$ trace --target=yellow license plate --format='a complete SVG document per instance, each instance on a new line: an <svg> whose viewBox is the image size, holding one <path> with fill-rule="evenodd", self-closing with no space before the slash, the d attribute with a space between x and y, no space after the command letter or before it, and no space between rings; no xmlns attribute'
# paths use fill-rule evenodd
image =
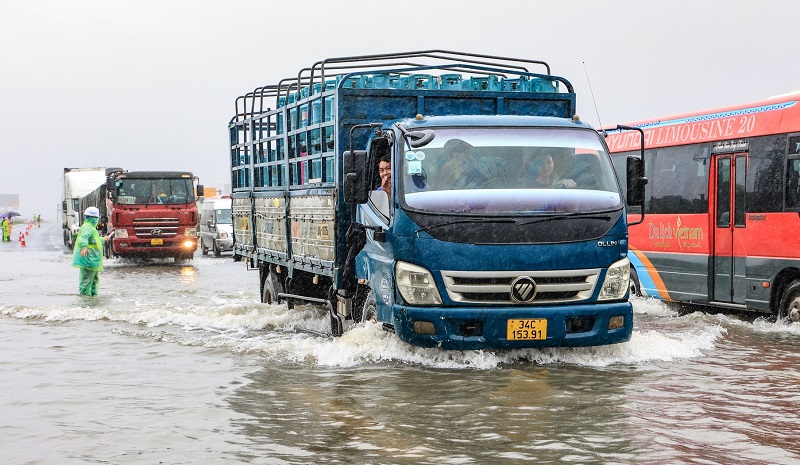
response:
<svg viewBox="0 0 800 465"><path fill-rule="evenodd" d="M156 238L152 239L151 240L151 245L163 245L163 239L159 238L155 239Z"/></svg>
<svg viewBox="0 0 800 465"><path fill-rule="evenodd" d="M547 338L547 319L509 319L507 323L507 340L543 340Z"/></svg>

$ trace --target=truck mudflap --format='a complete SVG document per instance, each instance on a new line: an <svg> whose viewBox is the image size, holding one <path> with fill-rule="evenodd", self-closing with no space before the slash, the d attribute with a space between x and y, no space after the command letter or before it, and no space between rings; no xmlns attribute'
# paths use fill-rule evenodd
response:
<svg viewBox="0 0 800 465"><path fill-rule="evenodd" d="M509 349L552 347L570 347L593 346L625 342L631 338L633 319L632 305L628 302L616 302L589 306L517 307L512 308L468 307L457 308L393 306L394 330L399 338L413 345L454 350Z"/></svg>

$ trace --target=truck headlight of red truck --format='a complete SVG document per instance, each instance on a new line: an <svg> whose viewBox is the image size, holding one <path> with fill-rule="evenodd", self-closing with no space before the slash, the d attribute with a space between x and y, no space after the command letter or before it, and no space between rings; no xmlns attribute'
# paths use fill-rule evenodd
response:
<svg viewBox="0 0 800 465"><path fill-rule="evenodd" d="M185 236L190 237L196 237L197 235L197 229L195 228L186 228L184 234Z"/></svg>
<svg viewBox="0 0 800 465"><path fill-rule="evenodd" d="M128 231L125 229L115 229L114 232L114 237L117 238L128 238Z"/></svg>

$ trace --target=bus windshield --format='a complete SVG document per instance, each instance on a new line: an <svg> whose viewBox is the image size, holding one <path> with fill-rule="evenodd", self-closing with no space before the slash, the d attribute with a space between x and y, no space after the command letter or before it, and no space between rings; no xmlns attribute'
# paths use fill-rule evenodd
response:
<svg viewBox="0 0 800 465"><path fill-rule="evenodd" d="M194 201L192 180L180 178L172 179L146 179L124 178L116 181L117 202L121 204L186 204Z"/></svg>
<svg viewBox="0 0 800 465"><path fill-rule="evenodd" d="M436 138L422 149L401 151L399 158L400 194L404 207L418 211L444 213L506 214L511 213L561 213L605 211L622 207L618 184L608 155L598 134L592 130L577 128L466 128L436 128Z"/></svg>

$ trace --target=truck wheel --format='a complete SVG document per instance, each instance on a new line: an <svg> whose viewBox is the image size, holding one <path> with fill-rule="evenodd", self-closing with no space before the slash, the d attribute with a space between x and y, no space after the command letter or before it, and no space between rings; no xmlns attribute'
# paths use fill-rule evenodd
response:
<svg viewBox="0 0 800 465"><path fill-rule="evenodd" d="M278 304L282 300L278 298L278 294L283 292L283 286L280 281L280 280L272 270L267 270L262 289L261 303L270 304Z"/></svg>
<svg viewBox="0 0 800 465"><path fill-rule="evenodd" d="M203 240L200 241L201 247L201 251L202 255L208 255L209 250L205 245L205 241Z"/></svg>
<svg viewBox="0 0 800 465"><path fill-rule="evenodd" d="M782 322L791 323L800 322L800 280L793 280L787 287L782 297L777 316L777 321Z"/></svg>
<svg viewBox="0 0 800 465"><path fill-rule="evenodd" d="M630 296L638 296L638 297L642 296L640 282L638 278L638 275L635 270L631 266L630 273Z"/></svg>
<svg viewBox="0 0 800 465"><path fill-rule="evenodd" d="M213 252L215 257L220 257L221 255L221 250L218 245L215 239L212 242L212 246Z"/></svg>
<svg viewBox="0 0 800 465"><path fill-rule="evenodd" d="M374 293L372 289L369 289L360 312L359 319L358 323L373 322L377 322L377 309L376 298Z"/></svg>

